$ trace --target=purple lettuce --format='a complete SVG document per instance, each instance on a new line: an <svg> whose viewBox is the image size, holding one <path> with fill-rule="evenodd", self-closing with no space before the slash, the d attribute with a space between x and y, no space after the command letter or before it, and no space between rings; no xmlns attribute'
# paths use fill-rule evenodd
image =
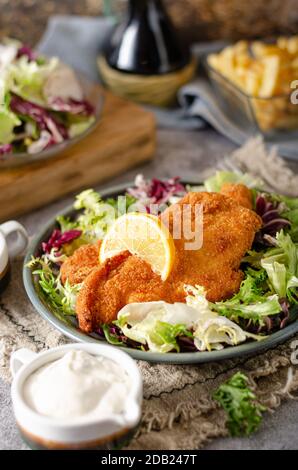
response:
<svg viewBox="0 0 298 470"><path fill-rule="evenodd" d="M125 336L119 327L113 324L103 325L95 331L101 338L106 339L106 341L113 345L120 345L136 349L141 349L148 350L148 347L130 339ZM193 352L198 351L196 347L192 338L185 336L177 336L177 342L179 346L181 352Z"/></svg>
<svg viewBox="0 0 298 470"><path fill-rule="evenodd" d="M28 61L33 61L37 59L37 55L30 47L26 45L21 45L17 52L17 58L19 58L23 56L25 56L30 60Z"/></svg>
<svg viewBox="0 0 298 470"><path fill-rule="evenodd" d="M14 94L13 94L11 98L10 105L11 110L17 114L30 117L37 125L40 131L45 130L51 134L52 138L50 142L51 146L53 144L59 143L68 138L68 133L66 127L56 119L46 110L40 106L36 104L29 101L25 100Z"/></svg>
<svg viewBox="0 0 298 470"><path fill-rule="evenodd" d="M0 147L0 158L3 155L7 154L12 153L13 149L12 145L10 144L1 144Z"/></svg>
<svg viewBox="0 0 298 470"><path fill-rule="evenodd" d="M152 180L148 181L145 180L142 175L138 175L135 181L135 187L129 188L127 192L131 195L146 207L149 209L150 204L156 204L160 205L168 203L173 196L182 196L186 194L186 188L180 182L178 177L173 178L163 181L159 179L153 178Z"/></svg>
<svg viewBox="0 0 298 470"><path fill-rule="evenodd" d="M52 233L48 241L42 243L42 249L44 253L50 253L53 248L59 250L64 244L69 243L80 236L83 232L80 230L76 230L74 229L66 231L63 234L60 230L56 229L52 232Z"/></svg>
<svg viewBox="0 0 298 470"><path fill-rule="evenodd" d="M79 115L87 117L94 115L95 110L93 106L86 100L81 101L73 99L69 99L66 101L59 97L57 97L49 102L49 106L50 106L52 110L60 112L67 112L74 115Z"/></svg>
<svg viewBox="0 0 298 470"><path fill-rule="evenodd" d="M275 237L277 232L281 230L286 228L290 228L291 224L290 221L281 216L282 211L284 210L282 204L276 201L272 202L269 195L263 194L258 194L256 200L256 211L258 215L262 218L263 223L262 227L256 236L255 241L258 243L265 245L273 245L270 241L270 237Z"/></svg>

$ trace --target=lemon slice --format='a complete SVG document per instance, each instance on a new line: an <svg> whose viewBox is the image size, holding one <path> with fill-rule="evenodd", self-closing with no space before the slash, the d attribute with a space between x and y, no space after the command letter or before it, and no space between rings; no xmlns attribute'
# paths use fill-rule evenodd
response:
<svg viewBox="0 0 298 470"><path fill-rule="evenodd" d="M99 259L101 263L108 259L122 252L127 250L132 254L141 258L151 265L152 270L156 273L160 275L162 280L166 280L170 273L172 268L175 256L175 246L171 234L158 217L152 215L141 213L128 213L116 220L107 233L102 242L99 255Z"/></svg>

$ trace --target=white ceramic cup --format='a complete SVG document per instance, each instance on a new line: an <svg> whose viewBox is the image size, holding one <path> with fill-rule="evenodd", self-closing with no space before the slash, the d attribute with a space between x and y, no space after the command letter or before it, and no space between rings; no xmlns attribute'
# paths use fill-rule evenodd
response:
<svg viewBox="0 0 298 470"><path fill-rule="evenodd" d="M28 243L28 235L25 229L21 224L16 221L8 221L0 225L0 279L5 274L8 269L9 261L9 257L13 257L18 255L22 253L26 247ZM12 243L7 243L7 237L14 233L18 236L16 238Z"/></svg>
<svg viewBox="0 0 298 470"><path fill-rule="evenodd" d="M18 350L11 355L10 367L13 378L11 391L13 407L16 420L23 437L30 447L36 449L111 449L129 441L140 421L141 415L142 391L142 379L138 367L132 358L118 348L107 345L88 343L75 343L54 348L38 354L26 349ZM83 350L90 354L106 357L120 365L126 372L130 379L130 390L125 399L124 412L120 415L112 415L108 418L98 419L74 420L70 423L63 423L59 420L41 415L28 406L23 396L23 389L26 379L35 371L44 365L60 358L67 352L74 349Z"/></svg>

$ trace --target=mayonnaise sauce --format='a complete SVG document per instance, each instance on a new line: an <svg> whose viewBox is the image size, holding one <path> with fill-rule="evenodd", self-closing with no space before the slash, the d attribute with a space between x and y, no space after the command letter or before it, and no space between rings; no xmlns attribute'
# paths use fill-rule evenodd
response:
<svg viewBox="0 0 298 470"><path fill-rule="evenodd" d="M71 421L78 418L89 418L93 420L107 417L112 414L120 414L123 410L126 397L130 388L128 375L117 363L103 356L93 356L83 350L73 350L68 352L61 358L42 366L28 377L24 385L24 398L28 405L39 414L53 418Z"/></svg>

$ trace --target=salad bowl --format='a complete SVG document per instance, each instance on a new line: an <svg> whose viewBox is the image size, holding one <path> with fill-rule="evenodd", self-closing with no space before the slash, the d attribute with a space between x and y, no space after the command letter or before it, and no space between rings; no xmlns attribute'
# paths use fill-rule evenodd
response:
<svg viewBox="0 0 298 470"><path fill-rule="evenodd" d="M212 362L256 354L274 347L290 338L298 332L298 321L296 321L265 337L260 341L251 341L239 345L226 347L220 350L184 352L170 352L164 353L147 351L125 346L117 346L126 352L135 359L155 363L184 364L192 364ZM56 218L52 218L43 228L31 243L28 250L24 261L23 274L24 285L28 296L34 307L41 316L69 338L75 341L93 343L105 340L99 333L86 333L79 329L77 317L69 315L62 315L54 309L42 291L32 269L28 268L28 264L32 258L39 255L41 244L47 241L57 226ZM132 184L127 183L101 191L101 196L103 200L116 197L125 194L128 187L132 186ZM76 212L71 205L58 215L72 219ZM191 185L200 184L193 182L182 182L186 185L190 183Z"/></svg>
<svg viewBox="0 0 298 470"><path fill-rule="evenodd" d="M91 103L94 107L94 121L88 128L78 135L51 146L39 152L31 154L27 152L9 153L0 156L0 169L6 169L13 168L45 160L57 156L82 140L88 136L91 132L95 130L99 123L101 116L104 103L104 95L101 89L97 84L92 82L81 73L76 71L76 76L81 86L84 95L87 101Z"/></svg>
<svg viewBox="0 0 298 470"><path fill-rule="evenodd" d="M82 74L61 61L56 57L44 56L17 40L10 38L4 38L0 45L1 80L0 99L0 114L1 118L0 137L0 169L14 167L49 158L56 155L82 139L96 127L101 113L103 100L101 88L96 84L91 82Z"/></svg>

